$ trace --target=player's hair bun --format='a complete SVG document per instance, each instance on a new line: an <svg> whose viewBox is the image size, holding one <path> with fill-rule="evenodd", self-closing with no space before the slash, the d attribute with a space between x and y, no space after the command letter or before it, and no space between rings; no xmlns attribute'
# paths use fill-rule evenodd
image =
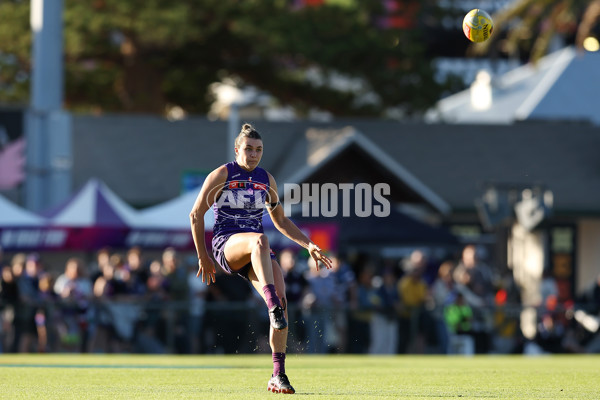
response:
<svg viewBox="0 0 600 400"><path fill-rule="evenodd" d="M248 123L244 123L242 126L241 130L235 141L235 146L238 147L241 141L244 137L255 139L262 139L261 135L259 133L252 125Z"/></svg>

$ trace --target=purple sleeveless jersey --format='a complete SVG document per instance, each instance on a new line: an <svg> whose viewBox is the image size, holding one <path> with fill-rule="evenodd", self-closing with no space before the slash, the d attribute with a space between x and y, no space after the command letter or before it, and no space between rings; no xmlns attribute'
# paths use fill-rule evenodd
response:
<svg viewBox="0 0 600 400"><path fill-rule="evenodd" d="M215 221L213 232L215 237L244 232L263 232L262 219L269 188L269 178L267 172L263 169L258 167L249 172L240 167L234 160L226 164L228 175L221 194L213 206Z"/></svg>

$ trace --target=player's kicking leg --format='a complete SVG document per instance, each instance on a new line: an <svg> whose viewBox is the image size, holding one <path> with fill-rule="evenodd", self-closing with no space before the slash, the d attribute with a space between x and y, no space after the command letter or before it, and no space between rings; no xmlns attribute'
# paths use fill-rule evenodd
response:
<svg viewBox="0 0 600 400"><path fill-rule="evenodd" d="M271 263L271 252L268 239L265 234L257 233L239 233L231 236L225 246L224 252L227 260L233 271L236 271L251 262L252 267L249 273L249 278L258 292L266 302L269 312L269 316L272 328L276 330L283 330L287 328L287 318L283 307L277 294L277 290L284 290L284 287L277 289L275 284L274 269ZM280 267L278 266L279 273L281 274Z"/></svg>
<svg viewBox="0 0 600 400"><path fill-rule="evenodd" d="M273 369L273 373L268 383L267 390L278 393L292 394L296 392L291 385L285 371L285 362L288 332L287 323L285 328L280 330L274 329L273 324L271 324L269 341L272 351ZM285 284L281 268L276 260L271 260L272 264L272 268L276 292L281 304L285 319L287 320L287 311L285 295ZM250 272L249 275L250 280L259 294L265 298L266 294L262 289L261 284L254 273Z"/></svg>

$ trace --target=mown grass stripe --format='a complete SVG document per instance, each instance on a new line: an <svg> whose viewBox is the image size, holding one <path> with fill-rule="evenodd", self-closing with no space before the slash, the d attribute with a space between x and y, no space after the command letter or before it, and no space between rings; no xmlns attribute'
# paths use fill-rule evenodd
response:
<svg viewBox="0 0 600 400"><path fill-rule="evenodd" d="M198 365L200 366L180 365L133 365L101 364L0 364L0 368L78 368L76 369L83 368L91 369L95 368L126 369L222 369L235 368L237 367L226 366Z"/></svg>

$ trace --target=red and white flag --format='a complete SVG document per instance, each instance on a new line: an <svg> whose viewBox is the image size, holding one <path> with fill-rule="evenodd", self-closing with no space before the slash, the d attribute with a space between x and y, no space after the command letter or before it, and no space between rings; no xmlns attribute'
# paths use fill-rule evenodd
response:
<svg viewBox="0 0 600 400"><path fill-rule="evenodd" d="M25 163L26 161L24 152L25 148L25 138L20 138L10 143L0 150L0 190L12 189L25 179Z"/></svg>

